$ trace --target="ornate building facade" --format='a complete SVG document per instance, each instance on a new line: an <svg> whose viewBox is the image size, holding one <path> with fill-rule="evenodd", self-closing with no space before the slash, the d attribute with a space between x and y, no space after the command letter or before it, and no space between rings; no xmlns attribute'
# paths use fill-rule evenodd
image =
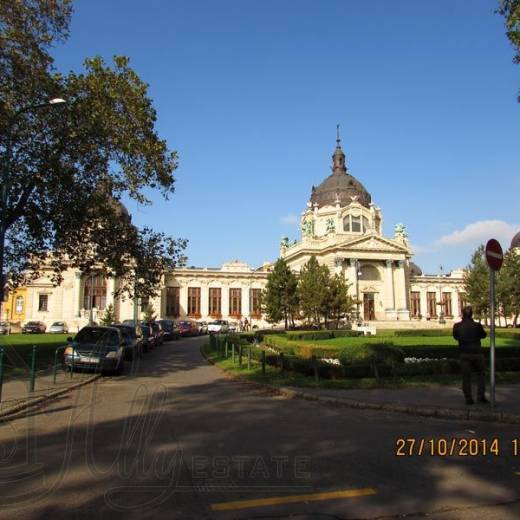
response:
<svg viewBox="0 0 520 520"><path fill-rule="evenodd" d="M280 254L297 273L313 254L321 264L327 265L332 272L343 274L350 284L350 291L358 303L358 317L367 322L374 321L386 326L412 325L410 321L435 323L458 319L465 300L463 290L463 270L457 270L447 274L425 275L412 261L412 252L404 224L395 224L393 237L383 236L383 214L363 185L349 173L339 137L332 158L332 173L316 187L312 187L310 199L301 215L301 239L292 243L285 236L280 243ZM266 284L271 264L267 263L256 269L236 260L217 268L188 268L178 269L167 274L156 298L150 302L162 318L224 319L237 320L244 318L259 326L266 325L260 310L259 297ZM113 297L118 280L85 275L70 268L59 287L53 287L49 278L44 277L27 286L24 293L24 320L42 320L48 324L58 320L66 321L72 330L86 324L90 316L98 320L108 305L112 304L119 321L134 316L133 301ZM520 243L520 233L515 239Z"/></svg>

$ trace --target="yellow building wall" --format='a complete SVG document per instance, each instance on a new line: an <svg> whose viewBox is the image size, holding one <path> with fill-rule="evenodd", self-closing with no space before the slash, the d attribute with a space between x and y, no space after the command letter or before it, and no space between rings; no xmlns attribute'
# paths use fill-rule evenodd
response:
<svg viewBox="0 0 520 520"><path fill-rule="evenodd" d="M4 319L8 320L10 323L22 325L25 324L27 304L27 287L21 287L7 293L7 301L4 301L2 308L2 312Z"/></svg>

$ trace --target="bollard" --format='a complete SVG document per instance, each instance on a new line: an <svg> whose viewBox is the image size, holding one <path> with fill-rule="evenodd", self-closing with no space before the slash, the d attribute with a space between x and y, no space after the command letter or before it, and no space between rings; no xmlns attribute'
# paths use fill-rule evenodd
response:
<svg viewBox="0 0 520 520"><path fill-rule="evenodd" d="M251 368L251 349L249 346L248 350L247 363L247 369L250 370Z"/></svg>
<svg viewBox="0 0 520 520"><path fill-rule="evenodd" d="M265 375L266 371L266 354L264 349L262 352L262 359L261 357L262 363L262 375Z"/></svg>
<svg viewBox="0 0 520 520"><path fill-rule="evenodd" d="M284 370L284 353L282 352L280 352L280 372L283 372Z"/></svg>
<svg viewBox="0 0 520 520"><path fill-rule="evenodd" d="M30 379L29 392L34 392L35 388L35 381L36 359L36 354L37 348L34 344L33 346L32 353L31 366Z"/></svg>
<svg viewBox="0 0 520 520"><path fill-rule="evenodd" d="M243 346L240 343L239 348L239 367L243 366L242 365Z"/></svg>
<svg viewBox="0 0 520 520"><path fill-rule="evenodd" d="M3 363L4 351L3 347L0 347L0 403L2 399L2 394L3 376Z"/></svg>
<svg viewBox="0 0 520 520"><path fill-rule="evenodd" d="M232 361L234 365L235 362L235 345L236 344L232 343Z"/></svg>
<svg viewBox="0 0 520 520"><path fill-rule="evenodd" d="M226 339L224 343L225 349L225 357L227 360L228 356L228 343Z"/></svg>
<svg viewBox="0 0 520 520"><path fill-rule="evenodd" d="M319 380L319 375L317 359L315 355L312 355L312 365L314 377L315 381L318 382Z"/></svg>

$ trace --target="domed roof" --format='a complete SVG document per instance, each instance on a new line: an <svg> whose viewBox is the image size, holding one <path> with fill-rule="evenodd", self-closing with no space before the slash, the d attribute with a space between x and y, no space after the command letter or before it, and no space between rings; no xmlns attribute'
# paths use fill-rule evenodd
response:
<svg viewBox="0 0 520 520"><path fill-rule="evenodd" d="M511 242L510 248L512 249L516 248L520 248L520 232L518 232L513 238Z"/></svg>
<svg viewBox="0 0 520 520"><path fill-rule="evenodd" d="M333 155L333 173L329 176L317 187L313 186L311 196L311 204L317 204L319 208L328 205L334 206L337 199L342 207L349 205L354 199L362 205L368 208L371 202L371 196L364 187L358 180L348 173L345 164L345 155L340 146L338 137L336 150Z"/></svg>
<svg viewBox="0 0 520 520"><path fill-rule="evenodd" d="M413 276L422 276L423 273L422 272L421 268L416 264L412 262L411 261L409 265L410 275Z"/></svg>

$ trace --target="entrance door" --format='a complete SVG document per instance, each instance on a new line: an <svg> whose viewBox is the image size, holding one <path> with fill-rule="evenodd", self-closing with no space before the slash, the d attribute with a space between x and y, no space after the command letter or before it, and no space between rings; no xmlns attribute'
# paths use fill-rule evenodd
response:
<svg viewBox="0 0 520 520"><path fill-rule="evenodd" d="M364 293L363 296L364 320L364 321L368 321L375 320L375 297L374 293Z"/></svg>

